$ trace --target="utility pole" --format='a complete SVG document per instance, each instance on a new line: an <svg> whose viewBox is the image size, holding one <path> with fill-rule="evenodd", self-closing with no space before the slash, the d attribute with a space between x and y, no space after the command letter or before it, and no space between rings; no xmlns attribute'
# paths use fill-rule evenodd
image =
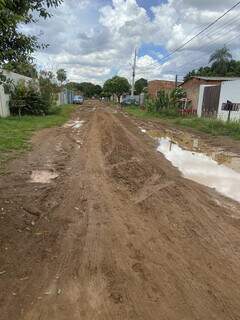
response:
<svg viewBox="0 0 240 320"><path fill-rule="evenodd" d="M133 66L132 81L131 96L134 97L135 85L136 68L137 56L137 48L135 48L134 51L134 57Z"/></svg>
<svg viewBox="0 0 240 320"><path fill-rule="evenodd" d="M178 86L178 75L176 75L175 78L175 90Z"/></svg>

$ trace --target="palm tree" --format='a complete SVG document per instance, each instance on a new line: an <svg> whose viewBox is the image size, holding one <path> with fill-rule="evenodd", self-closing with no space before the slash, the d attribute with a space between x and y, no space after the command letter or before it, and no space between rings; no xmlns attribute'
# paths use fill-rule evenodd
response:
<svg viewBox="0 0 240 320"><path fill-rule="evenodd" d="M225 75L227 72L227 67L228 63L232 58L232 54L231 54L229 49L225 46L224 47L216 50L210 57L209 63L213 62L212 66L212 70L217 74L215 75Z"/></svg>
<svg viewBox="0 0 240 320"><path fill-rule="evenodd" d="M225 46L224 47L216 50L210 57L209 63L214 62L220 63L221 62L228 62L231 58L232 60L232 54L231 54L229 49Z"/></svg>

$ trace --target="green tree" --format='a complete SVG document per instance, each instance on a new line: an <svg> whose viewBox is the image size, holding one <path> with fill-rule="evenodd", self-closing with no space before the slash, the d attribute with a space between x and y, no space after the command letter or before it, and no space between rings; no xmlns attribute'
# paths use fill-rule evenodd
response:
<svg viewBox="0 0 240 320"><path fill-rule="evenodd" d="M17 63L15 62L9 62L3 65L3 68L6 70L14 72L31 78L35 79L38 77L38 73L36 67L37 66L33 64L28 61L25 61Z"/></svg>
<svg viewBox="0 0 240 320"><path fill-rule="evenodd" d="M123 77L116 76L111 79L107 80L104 84L103 89L104 92L109 93L112 95L114 94L117 96L118 100L119 103L120 101L121 94L128 93L130 89L130 87L129 83L127 79Z"/></svg>
<svg viewBox="0 0 240 320"><path fill-rule="evenodd" d="M95 85L95 89L93 90L95 90L95 94L96 96L100 96L102 92L102 87L99 85Z"/></svg>
<svg viewBox="0 0 240 320"><path fill-rule="evenodd" d="M231 54L229 50L225 45L224 47L217 50L210 56L209 63L213 62L211 66L201 67L197 70L193 70L186 75L184 79L185 81L189 79L190 77L195 76L236 76L236 77L240 76L240 61L233 60Z"/></svg>
<svg viewBox="0 0 240 320"><path fill-rule="evenodd" d="M79 84L79 86L80 90L85 97L90 98L94 96L95 94L95 85L89 82L83 82Z"/></svg>
<svg viewBox="0 0 240 320"><path fill-rule="evenodd" d="M143 92L144 88L146 88L148 84L148 81L146 79L142 78L140 78L140 79L136 81L135 86L135 91L137 95L141 94Z"/></svg>
<svg viewBox="0 0 240 320"><path fill-rule="evenodd" d="M64 69L60 69L58 70L57 71L57 79L60 83L62 87L63 83L67 80L67 74L65 70Z"/></svg>
<svg viewBox="0 0 240 320"><path fill-rule="evenodd" d="M31 60L31 54L37 49L45 46L39 45L37 37L23 34L18 28L19 24L27 24L36 22L37 16L45 18L50 17L50 14L48 10L51 7L56 7L64 0L4 0L6 1L0 0L0 66L9 62L15 62Z"/></svg>
<svg viewBox="0 0 240 320"><path fill-rule="evenodd" d="M45 102L49 107L50 108L55 102L56 95L59 91L59 88L56 83L55 79L54 74L50 71L41 70L38 78L40 90L42 97Z"/></svg>
<svg viewBox="0 0 240 320"><path fill-rule="evenodd" d="M227 71L228 62L232 59L232 56L229 50L225 45L223 48L218 49L210 56L209 63L213 62L212 66L213 72L214 70L217 75L222 75L222 76L226 75Z"/></svg>

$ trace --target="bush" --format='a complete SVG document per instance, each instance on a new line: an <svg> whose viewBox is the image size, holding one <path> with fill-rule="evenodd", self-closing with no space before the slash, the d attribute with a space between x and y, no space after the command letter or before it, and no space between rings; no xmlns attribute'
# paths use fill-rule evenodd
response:
<svg viewBox="0 0 240 320"><path fill-rule="evenodd" d="M147 100L145 103L145 107L147 111L152 113L156 111L156 109L155 102L152 100Z"/></svg>
<svg viewBox="0 0 240 320"><path fill-rule="evenodd" d="M26 86L24 82L20 82L11 90L10 109L10 110L13 115L19 114L17 115L44 115L48 114L50 107L49 103L48 102L41 94L37 87L32 83L27 86Z"/></svg>
<svg viewBox="0 0 240 320"><path fill-rule="evenodd" d="M146 110L151 113L157 112L167 116L173 117L178 115L178 110L181 106L180 98L181 100L185 95L185 91L181 88L177 88L169 92L168 92L164 90L160 90L156 99L154 100L147 100L145 103Z"/></svg>

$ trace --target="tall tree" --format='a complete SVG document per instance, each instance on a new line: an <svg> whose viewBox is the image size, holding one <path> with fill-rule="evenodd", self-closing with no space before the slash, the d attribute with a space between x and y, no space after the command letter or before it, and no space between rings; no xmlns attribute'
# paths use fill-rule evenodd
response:
<svg viewBox="0 0 240 320"><path fill-rule="evenodd" d="M93 83L87 82L83 82L79 84L79 86L80 90L85 97L90 98L94 96L95 94L95 85Z"/></svg>
<svg viewBox="0 0 240 320"><path fill-rule="evenodd" d="M195 76L227 76L231 77L232 76L239 77L240 75L240 61L233 60L232 57L231 53L228 48L225 45L224 47L217 50L211 55L209 60L210 64L212 61L212 66L201 67L197 70L193 70L186 75L184 79L185 81L189 79L190 77Z"/></svg>
<svg viewBox="0 0 240 320"><path fill-rule="evenodd" d="M232 54L231 54L229 49L225 46L222 48L218 49L210 56L209 63L212 62L223 62L221 61L228 62L231 58L232 60Z"/></svg>
<svg viewBox="0 0 240 320"><path fill-rule="evenodd" d="M95 94L96 96L100 96L102 91L102 87L99 85L95 85Z"/></svg>
<svg viewBox="0 0 240 320"><path fill-rule="evenodd" d="M127 79L123 77L116 76L111 79L110 79L105 82L103 87L103 91L109 94L109 93L113 95L114 93L118 98L118 102L120 102L120 98L122 94L127 93L128 93L130 89L130 85Z"/></svg>
<svg viewBox="0 0 240 320"><path fill-rule="evenodd" d="M0 66L9 62L15 62L31 60L31 55L34 51L43 46L38 43L38 39L34 36L30 36L22 33L18 28L19 24L27 24L36 22L34 17L38 16L44 18L50 17L49 8L52 7L56 7L64 0L4 0L6 1L0 0Z"/></svg>
<svg viewBox="0 0 240 320"><path fill-rule="evenodd" d="M143 92L144 88L146 88L148 84L148 81L146 79L142 78L140 78L140 79L136 81L135 86L135 90L137 95L141 94Z"/></svg>
<svg viewBox="0 0 240 320"><path fill-rule="evenodd" d="M210 56L209 63L213 62L212 67L214 70L215 68L216 74L225 76L224 75L227 73L227 66L228 62L232 59L232 56L229 49L225 46L222 48L218 49Z"/></svg>
<svg viewBox="0 0 240 320"><path fill-rule="evenodd" d="M63 84L67 79L67 74L65 70L64 69L60 69L58 70L57 71L57 79L60 83L62 86Z"/></svg>

